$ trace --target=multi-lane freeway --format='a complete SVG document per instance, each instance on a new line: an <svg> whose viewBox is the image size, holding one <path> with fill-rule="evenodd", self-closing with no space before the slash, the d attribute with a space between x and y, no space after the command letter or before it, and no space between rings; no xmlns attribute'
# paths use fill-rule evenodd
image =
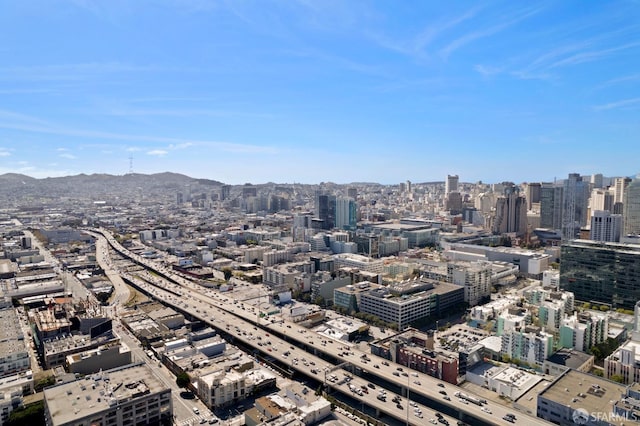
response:
<svg viewBox="0 0 640 426"><path fill-rule="evenodd" d="M363 352L347 343L326 338L294 323L261 318L256 307L247 303L234 300L228 295L202 287L122 247L107 231L99 230L113 248L124 256L164 277L150 276L145 280L126 274L125 278L152 296L221 330L244 344L287 364L291 369L325 383L330 387L349 395L354 399L407 423L424 424L431 420L437 421L438 412L431 408L407 401L406 394L421 401L435 401L435 407L443 407L443 412L456 413L467 422L477 424L513 424L515 420L533 425L548 425L544 420L520 413L513 417L513 410L495 403L475 405L455 396L458 391L478 399L482 398L458 387L441 381L428 375L401 367L382 358ZM335 365L343 362L347 362L376 378L376 382L389 389L399 388L403 396L398 398L378 398L380 385L374 390L369 387L369 381L355 376L349 383L339 379L352 374L346 370ZM327 380L332 374L340 377L335 381ZM451 422L452 418L443 418L442 424ZM329 370L334 370L327 376Z"/></svg>

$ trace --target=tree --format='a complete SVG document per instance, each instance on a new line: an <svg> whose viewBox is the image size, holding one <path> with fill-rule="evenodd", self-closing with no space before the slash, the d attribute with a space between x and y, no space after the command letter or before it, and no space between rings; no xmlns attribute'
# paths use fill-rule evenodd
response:
<svg viewBox="0 0 640 426"><path fill-rule="evenodd" d="M9 426L42 426L46 425L45 418L44 402L43 400L18 408L10 413L8 421L6 424Z"/></svg>
<svg viewBox="0 0 640 426"><path fill-rule="evenodd" d="M228 281L232 276L232 269L227 267L228 268L223 268L222 271L224 274L225 280Z"/></svg>
<svg viewBox="0 0 640 426"><path fill-rule="evenodd" d="M621 375L615 374L610 377L610 378L612 381L620 383L624 383L624 377Z"/></svg>
<svg viewBox="0 0 640 426"><path fill-rule="evenodd" d="M190 376L185 372L180 372L176 377L176 382L177 386L184 389L185 388L190 384L191 380Z"/></svg>

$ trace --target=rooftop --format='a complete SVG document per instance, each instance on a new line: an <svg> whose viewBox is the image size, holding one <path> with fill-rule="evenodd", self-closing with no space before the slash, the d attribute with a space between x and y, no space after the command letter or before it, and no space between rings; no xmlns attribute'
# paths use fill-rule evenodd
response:
<svg viewBox="0 0 640 426"><path fill-rule="evenodd" d="M574 369L578 369L584 365L588 361L594 356L590 355L583 352L566 349L561 349L548 358L548 362L568 367Z"/></svg>
<svg viewBox="0 0 640 426"><path fill-rule="evenodd" d="M565 374L561 375L558 379L546 388L543 392L539 394L539 398L544 398L566 406L570 406L573 410L582 409L589 413L611 413L613 410L613 404L620 399L625 392L626 386L598 377L590 375L573 370L568 370Z"/></svg>
<svg viewBox="0 0 640 426"><path fill-rule="evenodd" d="M44 389L45 402L52 419L53 426L62 424L106 410L118 404L150 394L158 393L165 390L171 392L152 373L148 367L142 364L132 365L95 374L76 381Z"/></svg>

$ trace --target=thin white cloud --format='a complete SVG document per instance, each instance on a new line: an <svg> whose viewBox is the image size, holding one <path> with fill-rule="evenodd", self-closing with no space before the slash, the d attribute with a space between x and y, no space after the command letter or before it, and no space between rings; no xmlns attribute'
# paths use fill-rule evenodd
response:
<svg viewBox="0 0 640 426"><path fill-rule="evenodd" d="M500 73L504 70L503 69L499 67L495 67L479 64L478 64L474 66L474 70L482 75L486 77L492 76Z"/></svg>
<svg viewBox="0 0 640 426"><path fill-rule="evenodd" d="M126 141L137 141L163 143L185 143L185 139L147 135L138 135L82 130L83 129L62 128L0 121L0 128L19 130L29 132L59 135L64 136ZM276 148L269 146L263 146L225 142L201 140L191 140L190 143L194 145L203 146L219 149L228 152L259 153L276 153Z"/></svg>
<svg viewBox="0 0 640 426"><path fill-rule="evenodd" d="M603 111L621 108L640 103L640 97L636 98L626 99L601 105L597 105L593 107L593 110L598 111Z"/></svg>
<svg viewBox="0 0 640 426"><path fill-rule="evenodd" d="M640 80L640 74L631 74L633 75L628 75L615 78L608 80L597 86L593 89L594 91L603 89L608 87L631 82L635 82Z"/></svg>
<svg viewBox="0 0 640 426"><path fill-rule="evenodd" d="M69 153L63 153L59 155L59 157L67 159L71 159L72 160L78 158L74 155Z"/></svg>
<svg viewBox="0 0 640 426"><path fill-rule="evenodd" d="M168 149L173 150L185 149L193 146L194 144L190 142L186 142L184 143L174 144L170 144L168 147Z"/></svg>
<svg viewBox="0 0 640 426"><path fill-rule="evenodd" d="M477 7L464 12L460 15L447 20L442 21L429 24L413 38L409 40L398 41L377 33L365 32L365 35L376 43L379 47L406 55L417 59L421 59L427 56L426 48L439 38L440 38L448 31L454 28L460 24L476 16L478 12L483 8Z"/></svg>
<svg viewBox="0 0 640 426"><path fill-rule="evenodd" d="M640 46L640 41L606 49L581 52L568 57L549 65L549 69L580 64L582 63L595 61L614 53L626 50Z"/></svg>
<svg viewBox="0 0 640 426"><path fill-rule="evenodd" d="M482 30L469 33L452 41L439 51L440 55L445 58L449 57L452 53L466 45L479 39L488 37L498 33L530 17L539 13L543 8L537 8L535 9L529 9L525 10L508 20Z"/></svg>
<svg viewBox="0 0 640 426"><path fill-rule="evenodd" d="M65 152L69 150L67 148L59 147L61 148L57 148L56 151L61 152Z"/></svg>
<svg viewBox="0 0 640 426"><path fill-rule="evenodd" d="M8 151L4 150L0 150L0 157L6 157L11 156L11 153Z"/></svg>
<svg viewBox="0 0 640 426"><path fill-rule="evenodd" d="M165 150L159 149L155 149L157 150L152 150L147 152L147 155L158 156L163 156L168 154L169 152Z"/></svg>
<svg viewBox="0 0 640 426"><path fill-rule="evenodd" d="M564 42L565 33L569 30L564 28L557 30L554 36L555 43L553 48L537 56L525 66L510 73L515 76L522 79L542 78L547 79L551 77L553 72L557 72L559 69L601 60L610 56L640 47L640 42L633 42L629 43L621 42L629 39L637 31L633 28L622 28L610 32L606 32L594 37L588 36L597 30L590 27L586 29L579 26L573 33L577 32L579 36L588 29L592 33L586 34L580 40ZM602 86L606 87L607 83Z"/></svg>

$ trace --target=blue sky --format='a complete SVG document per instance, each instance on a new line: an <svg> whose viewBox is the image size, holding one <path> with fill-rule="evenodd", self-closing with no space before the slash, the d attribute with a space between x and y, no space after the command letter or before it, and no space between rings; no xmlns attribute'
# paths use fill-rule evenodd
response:
<svg viewBox="0 0 640 426"><path fill-rule="evenodd" d="M235 184L268 182L373 181L383 183L442 180L448 174L459 174L461 181L548 181L572 172L610 176L632 175L640 171L640 5L639 1L485 2L316 0L200 0L0 1L0 173L15 172L41 178L82 173L127 174L132 156L135 173L171 171Z"/></svg>

